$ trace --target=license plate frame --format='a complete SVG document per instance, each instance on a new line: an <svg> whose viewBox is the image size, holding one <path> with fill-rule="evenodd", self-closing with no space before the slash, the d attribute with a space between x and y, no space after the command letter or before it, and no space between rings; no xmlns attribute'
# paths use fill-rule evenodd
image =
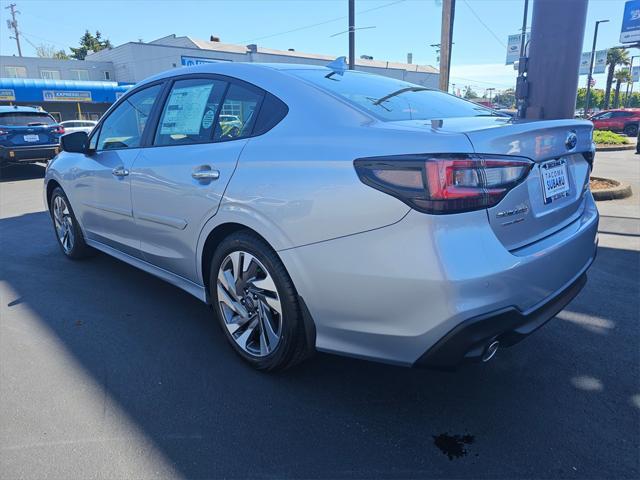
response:
<svg viewBox="0 0 640 480"><path fill-rule="evenodd" d="M543 201L545 205L549 204L556 200L569 196L570 192L570 185L568 168L566 159L560 158L545 162L540 165L540 173Z"/></svg>
<svg viewBox="0 0 640 480"><path fill-rule="evenodd" d="M26 134L28 135L23 135L23 138L25 142L31 142L29 143L38 142L40 139L38 134L37 134Z"/></svg>

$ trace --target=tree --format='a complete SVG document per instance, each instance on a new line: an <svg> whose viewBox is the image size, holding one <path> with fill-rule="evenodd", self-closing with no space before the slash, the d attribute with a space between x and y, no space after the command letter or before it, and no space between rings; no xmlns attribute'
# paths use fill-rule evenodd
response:
<svg viewBox="0 0 640 480"><path fill-rule="evenodd" d="M515 106L516 101L515 100L515 91L511 88L505 90L501 92L497 92L493 98L493 102L497 105L503 106L507 108L511 108Z"/></svg>
<svg viewBox="0 0 640 480"><path fill-rule="evenodd" d="M114 48L108 39L103 40L102 35L98 30L94 37L87 29L80 40L80 46L76 48L70 47L72 53L71 57L78 60L84 60L89 52L96 52L105 49L109 49Z"/></svg>
<svg viewBox="0 0 640 480"><path fill-rule="evenodd" d="M464 94L463 98L467 99L478 98L478 94L473 90L471 86L466 86L464 90Z"/></svg>
<svg viewBox="0 0 640 480"><path fill-rule="evenodd" d="M602 108L604 100L604 90L600 89L591 89L590 96L590 110L593 108ZM576 104L576 109L584 109L586 101L586 88L583 87L578 89Z"/></svg>
<svg viewBox="0 0 640 480"><path fill-rule="evenodd" d="M606 86L604 97L604 102L603 108L606 109L609 107L611 87L614 79L615 68L620 65L629 65L630 63L628 52L622 48L616 47L608 50L607 57L607 62L608 68Z"/></svg>
<svg viewBox="0 0 640 480"><path fill-rule="evenodd" d="M613 74L616 80L616 84L613 105L614 103L614 108L618 108L620 103L620 89L622 84L631 81L631 75L629 69L620 69Z"/></svg>
<svg viewBox="0 0 640 480"><path fill-rule="evenodd" d="M37 57L43 58L66 59L70 58L67 55L64 50L57 50L55 46L46 44L41 44L36 47L36 53Z"/></svg>

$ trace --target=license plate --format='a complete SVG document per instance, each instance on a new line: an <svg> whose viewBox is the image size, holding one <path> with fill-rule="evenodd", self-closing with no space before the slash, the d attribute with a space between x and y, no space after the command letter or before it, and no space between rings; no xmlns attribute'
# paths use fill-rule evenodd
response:
<svg viewBox="0 0 640 480"><path fill-rule="evenodd" d="M31 134L29 135L24 135L24 141L29 142L35 142L39 141L39 135Z"/></svg>
<svg viewBox="0 0 640 480"><path fill-rule="evenodd" d="M569 181L566 160L562 159L552 160L541 165L541 174L543 190L544 203L546 204L550 203L554 200L567 196L569 193Z"/></svg>

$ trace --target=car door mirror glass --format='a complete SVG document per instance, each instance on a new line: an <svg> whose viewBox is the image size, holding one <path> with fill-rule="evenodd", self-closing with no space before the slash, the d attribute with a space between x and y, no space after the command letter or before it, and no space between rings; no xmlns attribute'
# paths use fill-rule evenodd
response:
<svg viewBox="0 0 640 480"><path fill-rule="evenodd" d="M83 131L79 131L63 135L60 140L61 146L63 151L74 153L87 153L89 144L88 137L87 133Z"/></svg>

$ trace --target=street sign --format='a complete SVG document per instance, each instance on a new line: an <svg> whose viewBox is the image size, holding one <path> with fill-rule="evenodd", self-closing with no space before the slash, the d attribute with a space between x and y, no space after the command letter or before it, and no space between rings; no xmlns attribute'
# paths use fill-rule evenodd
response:
<svg viewBox="0 0 640 480"><path fill-rule="evenodd" d="M607 54L608 50L600 50L595 52L595 58L594 63L593 74L598 74L605 73L606 67ZM579 75L588 75L589 71L591 52L582 52L579 70Z"/></svg>
<svg viewBox="0 0 640 480"><path fill-rule="evenodd" d="M516 34L514 35L509 35L508 40L506 60L506 65L513 64L514 62L519 60L520 54L520 49L522 34ZM526 33L525 44L530 40L530 33Z"/></svg>
<svg viewBox="0 0 640 480"><path fill-rule="evenodd" d="M620 43L634 43L640 41L640 0L630 0L625 3L620 39Z"/></svg>
<svg viewBox="0 0 640 480"><path fill-rule="evenodd" d="M632 82L636 82L640 81L640 66L634 66L632 69Z"/></svg>

